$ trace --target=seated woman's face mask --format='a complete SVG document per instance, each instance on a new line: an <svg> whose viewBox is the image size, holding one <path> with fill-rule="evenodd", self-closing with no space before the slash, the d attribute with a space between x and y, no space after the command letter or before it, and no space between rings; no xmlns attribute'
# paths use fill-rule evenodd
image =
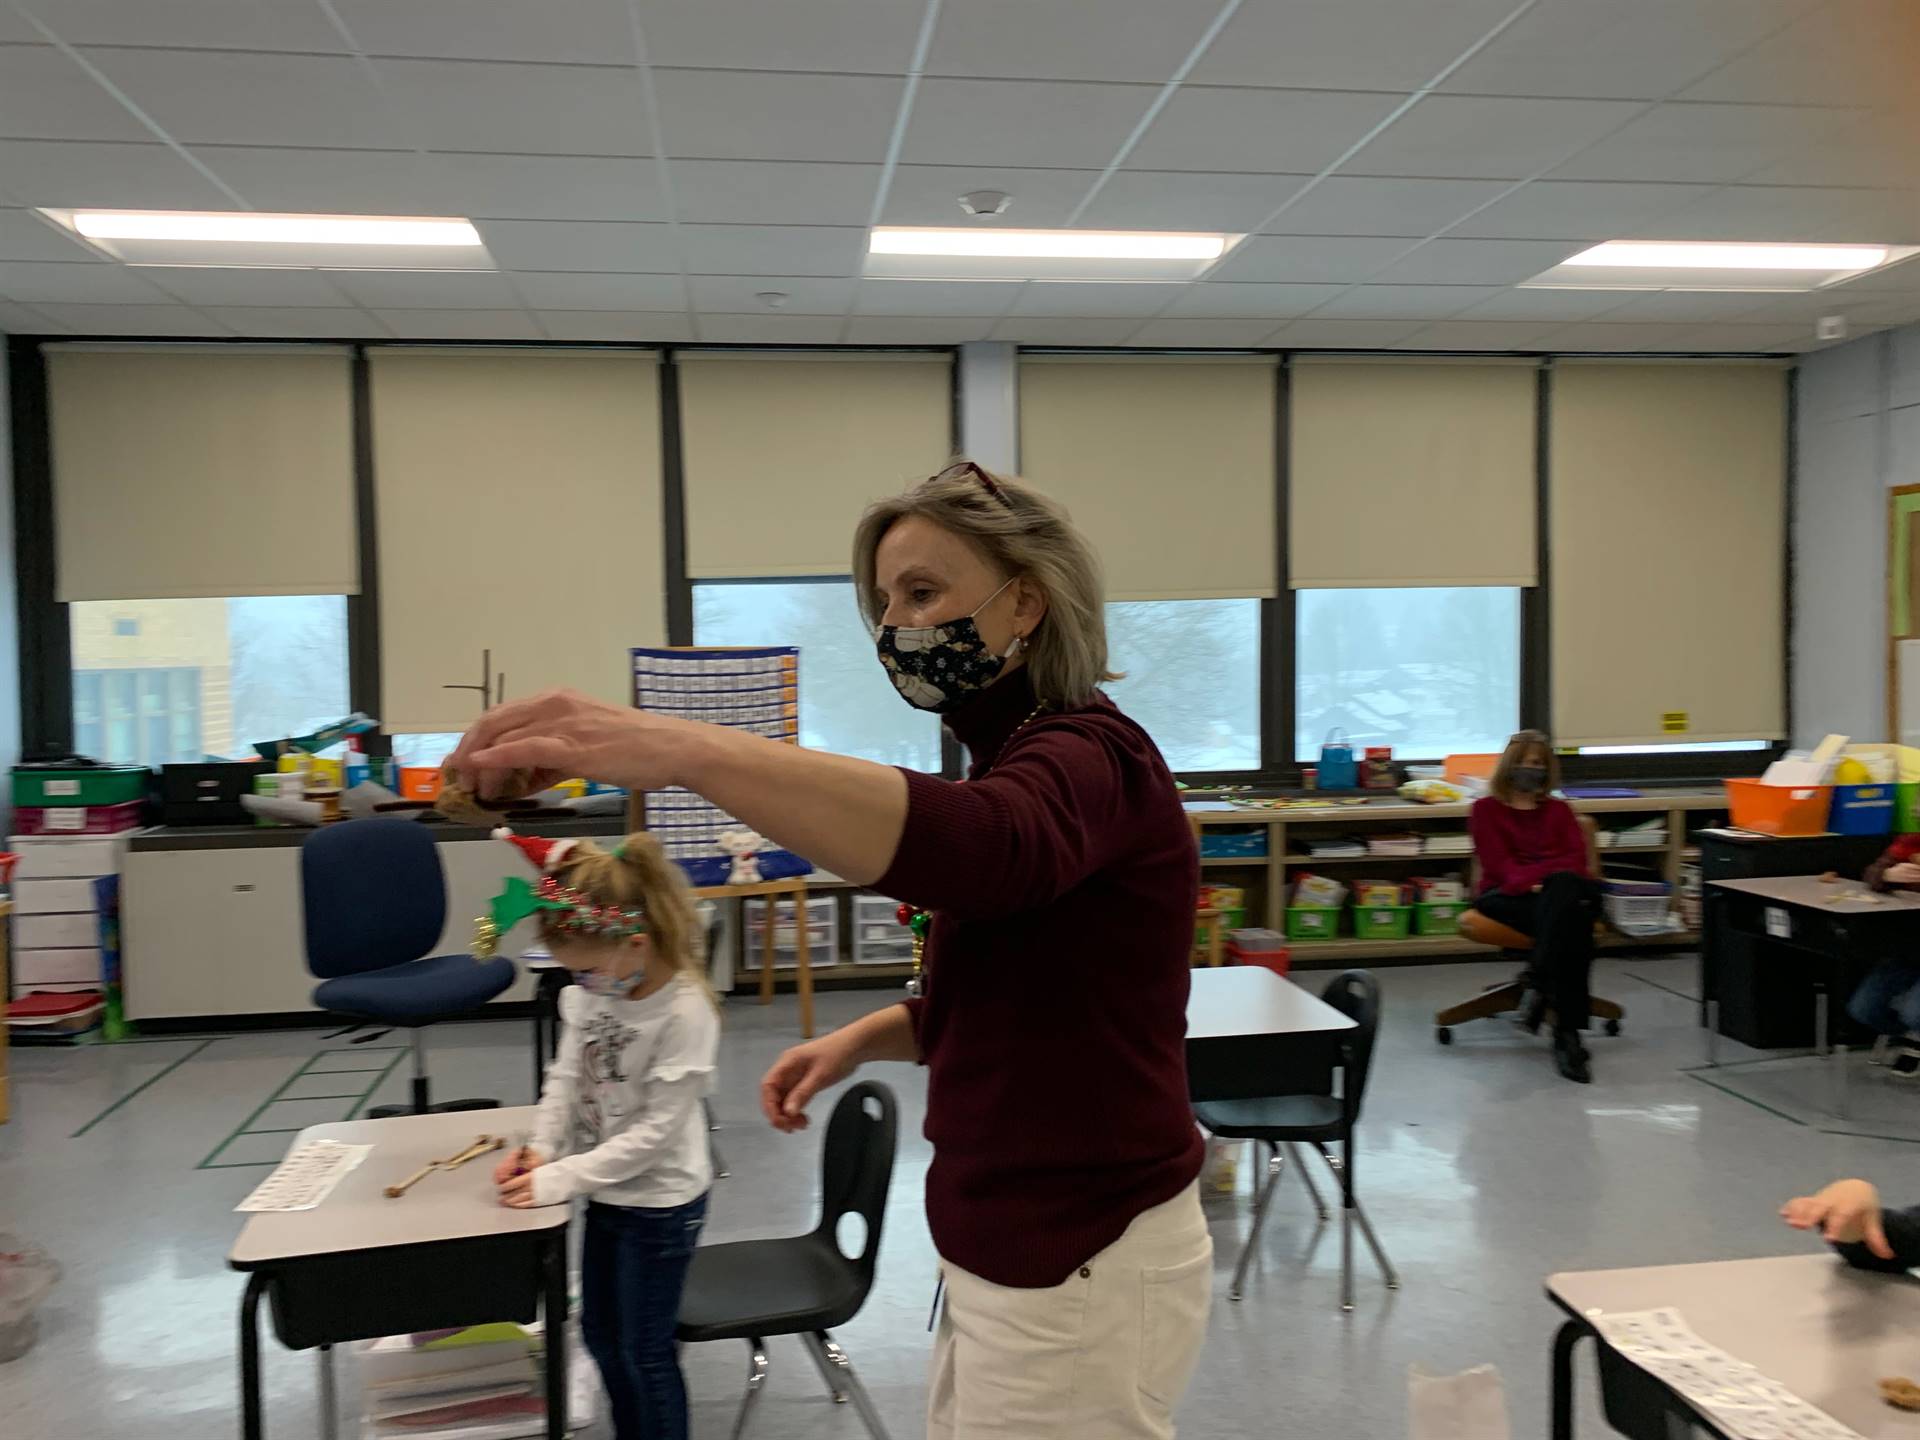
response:
<svg viewBox="0 0 1920 1440"><path fill-rule="evenodd" d="M1524 794L1538 794L1546 788L1547 772L1545 766L1529 765L1520 765L1514 767L1510 773L1510 777L1513 788L1518 792Z"/></svg>
<svg viewBox="0 0 1920 1440"><path fill-rule="evenodd" d="M1001 655L989 651L974 618L1014 582L1011 577L967 615L938 625L910 627L883 625L875 627L874 638L879 659L902 698L917 708L947 714L996 680L1006 660L1019 651L1018 639Z"/></svg>

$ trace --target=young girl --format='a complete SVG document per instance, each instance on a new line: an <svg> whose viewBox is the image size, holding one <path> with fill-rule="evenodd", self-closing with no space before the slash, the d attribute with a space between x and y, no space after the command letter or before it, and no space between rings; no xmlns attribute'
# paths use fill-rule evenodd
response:
<svg viewBox="0 0 1920 1440"><path fill-rule="evenodd" d="M680 871L651 836L635 833L608 852L587 841L514 840L544 872L522 907L534 907L551 954L579 980L562 992L563 1039L546 1079L532 1141L503 1160L495 1175L502 1204L518 1208L588 1199L582 1265L583 1333L610 1396L615 1440L687 1440L686 1387L676 1359L675 1329L684 1283L705 1216L712 1175L702 1105L715 1066L718 1009L699 965L692 901Z"/></svg>
<svg viewBox="0 0 1920 1440"><path fill-rule="evenodd" d="M1488 918L1536 938L1531 967L1533 988L1522 1016L1535 1029L1549 1007L1555 1012L1554 1053L1560 1074L1580 1084L1591 1081L1589 1058L1580 1035L1589 1018L1589 982L1598 887L1591 870L1586 836L1572 807L1550 794L1558 785L1557 766L1546 735L1528 729L1512 736L1491 778L1490 795L1475 802L1468 822L1481 877L1475 907Z"/></svg>
<svg viewBox="0 0 1920 1440"><path fill-rule="evenodd" d="M1891 1074L1903 1079L1920 1079L1920 965L1908 958L1882 957L1860 983L1847 1004L1851 1018L1885 1038L1875 1047L1874 1060L1884 1057ZM1865 871L1864 880L1875 891L1920 889L1920 835L1904 834L1896 837L1879 859Z"/></svg>

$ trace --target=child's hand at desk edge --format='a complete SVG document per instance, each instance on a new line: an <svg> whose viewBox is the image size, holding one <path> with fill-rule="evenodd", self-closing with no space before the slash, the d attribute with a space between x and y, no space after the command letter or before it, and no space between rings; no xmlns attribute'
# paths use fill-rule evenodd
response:
<svg viewBox="0 0 1920 1440"><path fill-rule="evenodd" d="M522 1147L496 1169L495 1180L500 1203L510 1208L532 1208L536 1205L534 1185L534 1171L546 1163L546 1159L530 1147Z"/></svg>
<svg viewBox="0 0 1920 1440"><path fill-rule="evenodd" d="M1885 1235L1879 1194L1875 1186L1862 1179L1844 1179L1832 1183L1814 1195L1798 1197L1787 1202L1779 1212L1791 1227L1803 1230L1819 1229L1826 1240L1836 1244L1865 1244L1871 1253L1884 1260L1893 1260L1894 1251Z"/></svg>
<svg viewBox="0 0 1920 1440"><path fill-rule="evenodd" d="M546 1158L530 1145L523 1145L508 1152L496 1167L492 1177L497 1186L502 1185L516 1176L527 1173L546 1162Z"/></svg>

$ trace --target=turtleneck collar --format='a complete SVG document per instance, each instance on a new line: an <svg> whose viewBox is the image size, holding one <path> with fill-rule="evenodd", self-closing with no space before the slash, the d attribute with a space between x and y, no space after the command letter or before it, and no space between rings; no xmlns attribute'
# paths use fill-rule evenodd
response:
<svg viewBox="0 0 1920 1440"><path fill-rule="evenodd" d="M993 683L964 706L946 717L946 722L956 739L967 749L970 759L970 775L993 763L1008 739L1032 713L1037 703L1028 668L1023 665Z"/></svg>

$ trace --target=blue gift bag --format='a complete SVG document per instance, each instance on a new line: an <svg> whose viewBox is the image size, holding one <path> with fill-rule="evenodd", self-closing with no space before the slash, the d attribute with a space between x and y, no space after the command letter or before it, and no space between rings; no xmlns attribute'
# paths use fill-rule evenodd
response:
<svg viewBox="0 0 1920 1440"><path fill-rule="evenodd" d="M1344 731L1337 728L1329 732L1321 748L1317 777L1318 788L1325 790L1354 789L1358 783L1357 768L1353 748Z"/></svg>

